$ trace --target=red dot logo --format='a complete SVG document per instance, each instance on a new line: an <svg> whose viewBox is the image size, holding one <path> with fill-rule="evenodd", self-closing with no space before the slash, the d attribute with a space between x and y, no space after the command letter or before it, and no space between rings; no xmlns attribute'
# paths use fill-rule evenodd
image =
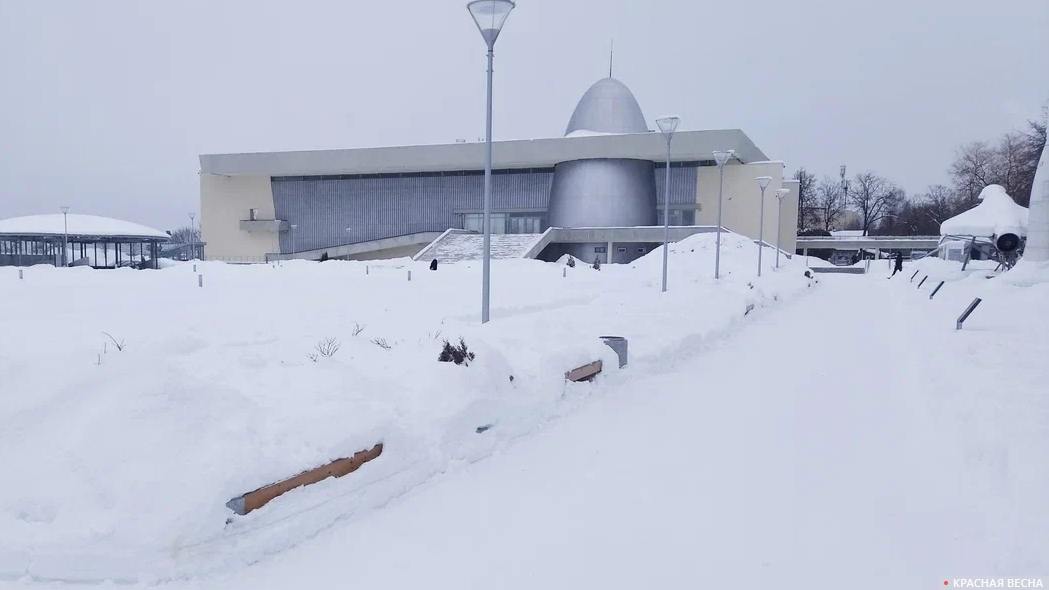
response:
<svg viewBox="0 0 1049 590"><path fill-rule="evenodd" d="M948 581L944 581L944 585L948 585Z"/></svg>

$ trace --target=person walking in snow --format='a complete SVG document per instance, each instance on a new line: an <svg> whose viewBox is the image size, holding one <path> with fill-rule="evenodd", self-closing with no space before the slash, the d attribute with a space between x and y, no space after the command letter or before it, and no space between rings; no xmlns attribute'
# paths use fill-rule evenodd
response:
<svg viewBox="0 0 1049 590"><path fill-rule="evenodd" d="M894 257L895 260L894 265L894 269L892 275L888 278L892 278L897 272L903 271L903 260L901 252L897 251Z"/></svg>

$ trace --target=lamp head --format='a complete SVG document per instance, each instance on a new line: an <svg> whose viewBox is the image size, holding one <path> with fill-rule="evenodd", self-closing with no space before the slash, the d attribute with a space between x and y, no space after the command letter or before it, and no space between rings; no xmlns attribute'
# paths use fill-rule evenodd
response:
<svg viewBox="0 0 1049 590"><path fill-rule="evenodd" d="M473 0L466 5L483 38L490 49L493 47L509 14L516 5L512 0Z"/></svg>
<svg viewBox="0 0 1049 590"><path fill-rule="evenodd" d="M718 166L721 167L725 165L730 158L734 154L734 150L719 150L713 152L713 156Z"/></svg>
<svg viewBox="0 0 1049 590"><path fill-rule="evenodd" d="M767 188L772 181L772 177L766 176L762 176L756 178L760 188L763 190Z"/></svg>
<svg viewBox="0 0 1049 590"><path fill-rule="evenodd" d="M679 116L665 116L657 119L656 121L657 125L661 132L668 141L671 139L680 121Z"/></svg>

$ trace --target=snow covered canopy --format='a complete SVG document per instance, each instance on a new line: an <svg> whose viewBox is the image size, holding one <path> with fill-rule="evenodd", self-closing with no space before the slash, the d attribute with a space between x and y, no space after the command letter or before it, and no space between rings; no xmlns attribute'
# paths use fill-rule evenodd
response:
<svg viewBox="0 0 1049 590"><path fill-rule="evenodd" d="M60 213L11 218L0 220L0 238L31 236L65 236L83 238L108 238L112 239L129 238L142 238L166 241L169 237L166 233L146 226L115 219L90 215L76 214L64 215ZM66 232L66 221L69 225Z"/></svg>
<svg viewBox="0 0 1049 590"><path fill-rule="evenodd" d="M1001 236L1005 234L1014 234L1021 237L1027 236L1028 219L1029 213L1027 208L1018 205L1000 185L989 185L982 190L979 196L981 203L975 207L941 223L940 235L987 237Z"/></svg>
<svg viewBox="0 0 1049 590"><path fill-rule="evenodd" d="M53 264L57 266L91 266L95 268L115 268L123 266L134 266L140 268L158 268L159 244L169 241L170 236L164 232L139 224L92 215L55 213L0 220L0 266L30 266L36 264Z"/></svg>

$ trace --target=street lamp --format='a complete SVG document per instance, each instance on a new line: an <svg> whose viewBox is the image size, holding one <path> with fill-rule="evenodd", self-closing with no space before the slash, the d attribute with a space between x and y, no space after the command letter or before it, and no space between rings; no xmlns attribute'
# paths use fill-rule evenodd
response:
<svg viewBox="0 0 1049 590"><path fill-rule="evenodd" d="M484 227L482 276L482 323L487 323L489 319L490 277L490 242L491 238L490 213L491 174L492 164L492 92L494 45L505 21L516 4L510 0L475 0L468 3L467 7L487 46L487 98L486 121L486 157L484 183L483 223Z"/></svg>
<svg viewBox="0 0 1049 590"><path fill-rule="evenodd" d="M722 218L723 173L724 167L727 162L734 152L734 150L720 151L713 151L713 156L718 167L719 171L719 182L718 205L717 224L716 233L717 237L716 250L715 277L716 280L720 278L720 257Z"/></svg>
<svg viewBox="0 0 1049 590"><path fill-rule="evenodd" d="M764 199L765 191L772 180L772 177L766 176L756 177L757 181L761 190L760 216L759 227L759 235L758 270L757 276L761 277L762 265L763 241Z"/></svg>
<svg viewBox="0 0 1049 590"><path fill-rule="evenodd" d="M71 207L65 206L60 207L63 214L64 230L63 239L62 262L63 267L68 266L67 258L68 238L68 232L67 215L70 208Z"/></svg>
<svg viewBox="0 0 1049 590"><path fill-rule="evenodd" d="M781 246L780 241L780 237L782 222L782 203L785 196L790 193L790 190L785 188L781 188L776 190L776 196L778 200L777 229L777 234L776 243L777 247L776 264L776 268L778 269L780 265L779 263Z"/></svg>
<svg viewBox="0 0 1049 590"><path fill-rule="evenodd" d="M665 116L657 119L656 123L666 140L667 146L667 154L664 189L664 231L663 254L662 283L662 292L666 292L667 288L668 260L669 226L670 177L671 149L671 143L674 132L680 121L680 118L676 116Z"/></svg>
<svg viewBox="0 0 1049 590"><path fill-rule="evenodd" d="M191 230L189 238L192 240L190 253L192 258L196 258L196 244L197 240L195 232L195 213L190 211L189 216L191 220L191 224L190 228Z"/></svg>

